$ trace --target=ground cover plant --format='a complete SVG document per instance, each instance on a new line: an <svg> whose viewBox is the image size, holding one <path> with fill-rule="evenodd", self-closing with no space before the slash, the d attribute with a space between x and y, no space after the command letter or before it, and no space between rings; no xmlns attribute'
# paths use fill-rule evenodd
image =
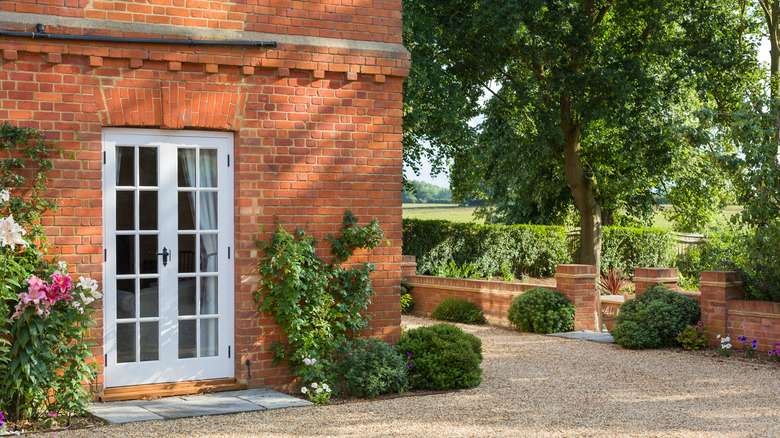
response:
<svg viewBox="0 0 780 438"><path fill-rule="evenodd" d="M462 323L467 324L485 324L487 321L483 314L482 310L475 304L464 299L453 297L448 297L443 300L439 304L430 315L432 319Z"/></svg>
<svg viewBox="0 0 780 438"><path fill-rule="evenodd" d="M534 287L517 296L513 301L508 312L508 320L519 329L523 331L548 334L569 331L573 329L575 308L571 302L559 292L540 287Z"/></svg>
<svg viewBox="0 0 780 438"><path fill-rule="evenodd" d="M328 382L333 365L333 353L338 346L368 327L369 315L365 312L374 293L370 279L376 265L367 262L357 266L349 265L349 259L358 248L369 252L384 241L382 232L375 219L363 227L357 225L357 218L347 210L340 237L327 236L324 240L331 245L332 260L329 264L315 254L318 240L297 228L294 235L278 226L267 243L256 242L263 248L263 256L259 263L260 283L254 295L258 310L267 312L273 316L286 335L287 343L275 342L271 350L274 354L274 365L286 361L293 376L300 377L304 387L316 383L320 389Z"/></svg>
<svg viewBox="0 0 780 438"><path fill-rule="evenodd" d="M85 341L93 324L94 302L102 297L95 280L81 276L75 281L64 262L54 263L47 254L49 248L40 219L43 212L57 207L46 195L47 175L52 166L48 158L49 147L41 134L32 129L15 127L5 123L0 130L0 148L9 154L1 163L0 182L0 409L6 422L13 421L16 429L32 426L49 427L56 423L69 424L72 416L83 413L89 400L89 393L82 384L92 381L95 367L89 348L93 344Z"/></svg>
<svg viewBox="0 0 780 438"><path fill-rule="evenodd" d="M478 385L481 381L482 344L480 339L450 324L442 323L435 325L417 328L404 333L397 344L397 350L407 362L411 387L417 389L444 390L466 388Z"/></svg>
<svg viewBox="0 0 780 438"><path fill-rule="evenodd" d="M685 296L662 285L652 286L632 300L628 300L621 306L617 319L616 325L610 332L616 343L625 348L634 349L639 349L673 347L677 345L676 337L689 326L696 325L701 316L701 307L695 299Z"/></svg>

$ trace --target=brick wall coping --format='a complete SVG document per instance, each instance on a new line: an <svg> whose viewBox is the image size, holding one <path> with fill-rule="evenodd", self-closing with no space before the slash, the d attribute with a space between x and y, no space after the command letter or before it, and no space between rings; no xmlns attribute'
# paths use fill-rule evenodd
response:
<svg viewBox="0 0 780 438"><path fill-rule="evenodd" d="M674 282L678 282L680 277L639 277L635 276L633 281L636 282L638 281L655 283Z"/></svg>
<svg viewBox="0 0 780 438"><path fill-rule="evenodd" d="M765 319L775 319L780 320L780 314L753 311L739 310L735 310L729 309L727 311L728 315L743 316L760 318Z"/></svg>
<svg viewBox="0 0 780 438"><path fill-rule="evenodd" d="M731 287L741 287L744 283L741 281L728 281L724 282L714 281L716 282L710 281L701 281L698 283L700 288L703 286L706 287L720 287L724 286Z"/></svg>
<svg viewBox="0 0 780 438"><path fill-rule="evenodd" d="M556 273L554 278L595 278L596 274L594 273L579 273L575 274L561 273ZM545 287L547 286L543 286L541 287Z"/></svg>
<svg viewBox="0 0 780 438"><path fill-rule="evenodd" d="M108 31L116 31L168 36L186 36L196 38L253 41L276 41L281 44L290 44L304 46L330 47L347 49L399 53L405 56L409 53L402 44L332 38L277 34L272 34L257 32L169 25L140 23L114 20L89 18L80 18L50 15L43 16L39 14L0 11L0 23L8 23L34 25L41 23L49 27L54 26L97 29Z"/></svg>
<svg viewBox="0 0 780 438"><path fill-rule="evenodd" d="M503 294L516 294L519 289L528 289L534 287L539 287L554 288L551 286L546 286L526 283L522 283L468 279L441 277L418 275L405 275L404 278L413 286L425 287L430 286L434 286L453 290L470 291L474 291ZM452 283L461 283L458 285Z"/></svg>

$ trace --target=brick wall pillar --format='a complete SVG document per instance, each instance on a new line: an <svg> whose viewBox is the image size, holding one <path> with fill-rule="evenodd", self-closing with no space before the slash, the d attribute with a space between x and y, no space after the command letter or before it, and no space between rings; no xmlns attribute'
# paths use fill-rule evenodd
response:
<svg viewBox="0 0 780 438"><path fill-rule="evenodd" d="M599 325L597 309L599 303L596 288L597 276L595 266L589 265L558 265L556 271L555 277L557 284L557 290L569 299L575 306L575 319L574 330L596 330Z"/></svg>
<svg viewBox="0 0 780 438"><path fill-rule="evenodd" d="M733 271L706 271L701 273L699 285L701 293L702 320L708 328L708 345L715 346L719 345L716 335L727 336L728 322L727 313L729 300L740 300L745 298L741 288L742 283L738 274Z"/></svg>
<svg viewBox="0 0 780 438"><path fill-rule="evenodd" d="M673 290L678 292L682 292L678 285L679 277L677 269L671 268L636 268L634 275L635 294L638 295L645 291L649 287L659 283L667 286Z"/></svg>
<svg viewBox="0 0 780 438"><path fill-rule="evenodd" d="M403 255L402 263L401 264L401 268L402 276L416 275L416 269L417 265L415 256Z"/></svg>

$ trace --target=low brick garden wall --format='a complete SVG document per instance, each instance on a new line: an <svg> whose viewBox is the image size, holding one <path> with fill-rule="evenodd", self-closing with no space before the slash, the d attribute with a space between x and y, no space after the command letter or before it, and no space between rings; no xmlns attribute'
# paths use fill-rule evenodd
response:
<svg viewBox="0 0 780 438"><path fill-rule="evenodd" d="M717 335L730 336L735 348L741 348L733 342L742 335L759 341L759 351L770 351L774 342L780 342L780 303L753 301L744 300L744 295L741 289L742 284L736 272L728 271L701 272L700 291L682 291L678 285L679 277L676 269L662 268L643 268L635 270L634 282L637 294L644 292L649 286L660 283L697 300L702 305L702 319L708 328L708 344L715 347L720 344ZM514 297L537 285L550 288L549 286L510 282L461 279L416 275L416 264L412 256L404 256L402 267L404 277L413 287L411 293L415 301L414 314L429 315L444 298L453 297L469 300L479 306L490 324L508 326L507 313ZM594 330L602 324L600 297L596 288L596 275L594 266L584 265L558 265L555 276L557 284L554 288L564 294L575 306L575 330Z"/></svg>

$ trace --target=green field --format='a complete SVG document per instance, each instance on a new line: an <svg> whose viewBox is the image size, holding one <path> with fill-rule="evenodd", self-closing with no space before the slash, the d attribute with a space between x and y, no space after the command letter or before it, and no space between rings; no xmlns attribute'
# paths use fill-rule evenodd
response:
<svg viewBox="0 0 780 438"><path fill-rule="evenodd" d="M463 207L456 204L403 204L403 218L428 219L441 219L456 222L469 222L484 223L483 219L477 220L473 218L473 213L476 207ZM726 208L718 220L719 224L725 224L730 217L738 213L742 210L741 206L732 205ZM666 219L661 211L657 211L654 220L654 226L667 229L672 229L671 223ZM669 208L669 206L662 206L662 208Z"/></svg>
<svg viewBox="0 0 780 438"><path fill-rule="evenodd" d="M457 204L408 204L403 204L403 218L426 219L439 219L448 220L454 222L472 222L483 223L483 221L474 219L473 214L475 207L462 207Z"/></svg>

